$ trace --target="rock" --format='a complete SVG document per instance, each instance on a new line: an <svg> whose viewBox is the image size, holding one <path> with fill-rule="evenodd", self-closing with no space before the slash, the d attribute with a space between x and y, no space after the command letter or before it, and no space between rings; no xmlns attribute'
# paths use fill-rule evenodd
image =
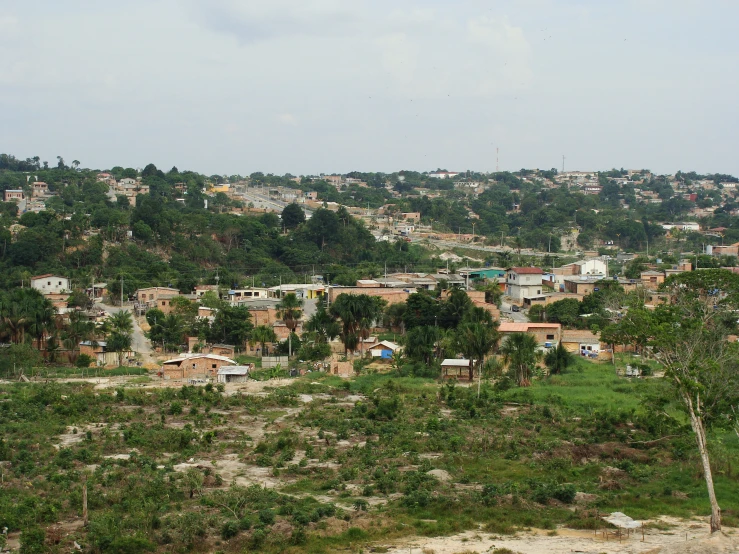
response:
<svg viewBox="0 0 739 554"><path fill-rule="evenodd" d="M444 483L451 481L452 479L451 475L447 471L440 469L435 469L427 472L426 474L434 477L441 482Z"/></svg>
<svg viewBox="0 0 739 554"><path fill-rule="evenodd" d="M591 503L597 500L599 496L592 494L581 492L576 492L574 502L577 504L586 504Z"/></svg>

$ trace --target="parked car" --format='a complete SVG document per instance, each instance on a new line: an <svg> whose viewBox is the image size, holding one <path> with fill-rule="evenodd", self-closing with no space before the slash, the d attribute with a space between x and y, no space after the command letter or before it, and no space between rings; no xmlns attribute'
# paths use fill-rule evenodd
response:
<svg viewBox="0 0 739 554"><path fill-rule="evenodd" d="M520 312L520 307L517 305L513 304L512 306L511 304L511 311L514 312Z"/></svg>

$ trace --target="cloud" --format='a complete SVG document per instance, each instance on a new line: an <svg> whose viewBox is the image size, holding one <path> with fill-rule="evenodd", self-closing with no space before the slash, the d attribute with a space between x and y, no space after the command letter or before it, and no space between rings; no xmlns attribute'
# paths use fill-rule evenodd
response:
<svg viewBox="0 0 739 554"><path fill-rule="evenodd" d="M282 124L292 126L297 126L298 122L296 118L293 114L289 113L281 113L276 116L277 121Z"/></svg>
<svg viewBox="0 0 739 554"><path fill-rule="evenodd" d="M212 0L207 3L195 2L191 4L198 20L211 29L232 34L241 42L247 44L265 40L272 40L287 36L332 36L350 33L360 24L361 18L360 14L362 2L347 2L340 0L271 0L267 2L256 0Z"/></svg>

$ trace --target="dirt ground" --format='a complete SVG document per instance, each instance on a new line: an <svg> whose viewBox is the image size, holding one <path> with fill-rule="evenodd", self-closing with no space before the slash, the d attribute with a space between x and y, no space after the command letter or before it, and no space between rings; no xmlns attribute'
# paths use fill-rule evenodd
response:
<svg viewBox="0 0 739 554"><path fill-rule="evenodd" d="M606 538L599 532L597 536L591 531L583 531L560 528L555 532L536 529L510 536L498 536L487 533L471 531L448 537L415 537L393 545L385 545L390 552L417 554L478 554L491 553L504 548L520 554L568 554L574 552L586 554L622 554L710 554L739 553L739 529L725 528L722 535L710 537L708 530L708 518L695 518L687 521L669 517L663 517L659 520L672 526L669 530L646 529L643 542L640 532L620 540L612 535Z"/></svg>

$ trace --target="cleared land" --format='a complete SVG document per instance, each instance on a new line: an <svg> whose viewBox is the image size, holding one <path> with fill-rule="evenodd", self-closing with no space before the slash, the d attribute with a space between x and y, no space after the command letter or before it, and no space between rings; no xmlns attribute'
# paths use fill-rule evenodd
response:
<svg viewBox="0 0 739 554"><path fill-rule="evenodd" d="M20 530L42 541L44 552L70 552L75 541L88 552L424 552L564 552L649 552L656 548L704 545L708 502L691 434L676 412L656 400L665 384L659 379L629 380L616 376L611 366L580 361L564 375L541 379L528 389L484 384L479 399L475 389L416 378L371 373L348 381L318 373L297 379L212 387L163 387L155 378L118 376L83 379L67 376L42 383L0 383L0 470L0 525L9 527L10 546L17 546ZM712 445L717 491L730 544L739 519L739 483L734 468L739 452L739 439L729 433L716 437ZM604 523L597 516L617 510L647 521L645 537L603 540ZM82 526L82 483L88 487L89 526Z"/></svg>

